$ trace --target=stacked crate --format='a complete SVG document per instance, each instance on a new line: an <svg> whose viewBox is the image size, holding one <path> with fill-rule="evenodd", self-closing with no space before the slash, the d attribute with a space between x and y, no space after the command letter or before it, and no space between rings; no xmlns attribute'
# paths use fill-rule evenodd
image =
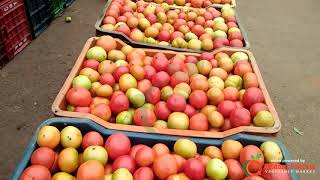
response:
<svg viewBox="0 0 320 180"><path fill-rule="evenodd" d="M35 38L39 36L50 24L52 22L51 11L51 6L50 1L44 0L26 0L25 2L26 6L26 10L28 15L29 20L33 38Z"/></svg>
<svg viewBox="0 0 320 180"><path fill-rule="evenodd" d="M1 51L0 58L0 67L4 66L6 63L21 51L30 43L32 39L26 14L24 5L23 0L5 0L0 3L0 53Z"/></svg>

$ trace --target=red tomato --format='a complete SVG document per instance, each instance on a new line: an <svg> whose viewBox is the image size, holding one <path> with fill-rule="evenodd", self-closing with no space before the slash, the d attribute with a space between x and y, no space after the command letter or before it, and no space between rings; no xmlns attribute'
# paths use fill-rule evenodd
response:
<svg viewBox="0 0 320 180"><path fill-rule="evenodd" d="M84 150L89 146L97 145L98 146L103 146L103 138L98 132L92 131L87 133L86 133L83 138L82 142L82 146L81 144L83 150Z"/></svg>
<svg viewBox="0 0 320 180"><path fill-rule="evenodd" d="M51 176L50 171L46 167L39 165L33 165L25 169L19 178L19 180L51 180Z"/></svg>
<svg viewBox="0 0 320 180"><path fill-rule="evenodd" d="M90 113L91 110L90 107L82 107L78 106L74 108L76 109L73 111L77 112L88 113Z"/></svg>
<svg viewBox="0 0 320 180"><path fill-rule="evenodd" d="M153 149L149 147L143 147L139 149L136 154L135 159L137 164L142 167L151 165L153 162L156 156L156 155Z"/></svg>
<svg viewBox="0 0 320 180"><path fill-rule="evenodd" d="M225 163L228 169L228 177L233 180L241 180L245 178L245 174L244 173L241 165L240 162L234 159L229 159L225 161Z"/></svg>
<svg viewBox="0 0 320 180"><path fill-rule="evenodd" d="M90 105L92 99L91 94L87 89L80 87L76 87L69 89L66 95L66 99L71 105L78 106L86 107Z"/></svg>
<svg viewBox="0 0 320 180"><path fill-rule="evenodd" d="M181 156L177 154L173 154L174 157L177 163L178 167L178 172L182 172L183 170L183 166L186 161L186 159Z"/></svg>
<svg viewBox="0 0 320 180"><path fill-rule="evenodd" d="M203 131L207 131L209 126L208 119L207 121L207 116L201 113L198 113L194 115L190 118L189 127L192 130Z"/></svg>
<svg viewBox="0 0 320 180"><path fill-rule="evenodd" d="M47 147L40 147L34 151L31 157L31 164L34 165L41 165L47 167L49 169L51 169L53 167L55 160L55 152L51 149Z"/></svg>
<svg viewBox="0 0 320 180"><path fill-rule="evenodd" d="M141 168L137 169L133 176L134 180L152 180L154 179L154 175L152 169L148 167L139 167Z"/></svg>
<svg viewBox="0 0 320 180"><path fill-rule="evenodd" d="M130 156L135 159L135 158L137 151L143 147L148 147L142 144L139 144L137 145L132 146L132 147L129 153Z"/></svg>
<svg viewBox="0 0 320 180"><path fill-rule="evenodd" d="M108 153L108 156L113 160L120 156L125 155L127 155L129 152L131 147L131 143L130 140L125 134L121 133L115 133L108 137L105 143L105 147Z"/></svg>
<svg viewBox="0 0 320 180"><path fill-rule="evenodd" d="M155 158L153 165L153 170L156 176L160 179L165 179L169 176L177 173L178 171L178 166L176 161L173 155L169 154L166 154Z"/></svg>
<svg viewBox="0 0 320 180"><path fill-rule="evenodd" d="M205 176L205 167L201 161L195 158L191 158L186 161L183 166L184 173L190 178L196 180L202 180Z"/></svg>
<svg viewBox="0 0 320 180"><path fill-rule="evenodd" d="M135 172L136 166L135 160L130 156L128 155L123 155L125 156L121 156L116 159L115 160L113 163L112 168L112 172L113 172L120 168L125 168L129 170L132 174Z"/></svg>
<svg viewBox="0 0 320 180"><path fill-rule="evenodd" d="M87 161L81 165L80 166L77 171L77 180L102 180L104 177L104 168L100 162L95 160L90 160L88 161Z"/></svg>

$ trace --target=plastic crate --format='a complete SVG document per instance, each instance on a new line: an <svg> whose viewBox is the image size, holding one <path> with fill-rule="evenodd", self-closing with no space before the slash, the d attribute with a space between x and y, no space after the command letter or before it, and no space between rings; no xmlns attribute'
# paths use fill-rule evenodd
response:
<svg viewBox="0 0 320 180"><path fill-rule="evenodd" d="M62 14L64 10L64 2L65 4L64 0L51 0L52 4L52 14L54 18L56 18Z"/></svg>
<svg viewBox="0 0 320 180"><path fill-rule="evenodd" d="M130 131L137 132L150 133L172 135L187 136L207 138L222 138L236 134L242 132L252 133L269 134L273 134L279 132L281 128L281 123L275 108L270 97L263 80L261 74L254 57L250 51L244 49L230 48L223 48L217 49L211 53L215 54L214 55L220 52L226 53L229 55L235 52L243 52L247 54L254 73L256 74L258 80L259 86L264 96L265 102L269 110L273 117L275 122L273 127L242 126L234 128L221 132L200 131L190 130L166 129L162 129L151 127L140 126L132 125L127 125L119 124L108 122L92 114L87 113L73 112L67 111L67 103L65 97L68 91L72 86L72 81L78 74L81 69L83 63L86 59L86 53L91 47L95 46L97 38L90 38L86 43L82 51L77 60L64 84L56 98L52 106L52 110L57 116L70 117L83 118L87 118L98 123L106 128L111 129ZM179 53L189 57L191 55L199 58L200 54L194 53L190 53L170 51L165 50L149 49L142 49L146 54L148 56L152 56L157 53L163 53L169 59ZM117 49L121 49L126 44L122 41L120 39L116 39L117 45Z"/></svg>
<svg viewBox="0 0 320 180"><path fill-rule="evenodd" d="M35 38L39 36L50 24L52 22L51 5L50 1L46 0L25 0L27 14L29 19L31 29L33 38Z"/></svg>
<svg viewBox="0 0 320 180"><path fill-rule="evenodd" d="M32 154L34 150L38 147L36 141L39 130L42 126L49 125L57 127L60 130L67 126L74 126L78 128L82 133L82 135L90 131L96 131L100 133L105 139L109 136L115 133L120 132L124 133L129 137L132 144L144 144L150 146L152 146L157 143L163 143L167 145L173 151L173 146L176 140L182 137L174 136L170 136L150 134L138 133L106 129L103 127L93 122L86 119L60 118L53 118L47 120L40 125L37 129L28 146L23 155L22 159L14 171L11 179L15 180L19 178L23 171L30 163L30 159ZM191 138L188 138L197 144L198 152L201 153L208 146L214 145L220 147L224 141L228 139L232 139L236 140L240 142L244 145L255 145L260 146L263 142L268 141L272 141L276 142L279 146L283 154L285 160L290 160L290 155L285 145L278 141L274 141L273 139L257 136L241 134L237 134L226 138L217 140L218 139ZM292 180L296 180L297 178L296 173L291 173ZM291 163L285 163L287 165Z"/></svg>
<svg viewBox="0 0 320 180"><path fill-rule="evenodd" d="M5 0L0 3L0 32L1 36L0 37L1 41L0 45L1 53L0 57L1 63L1 67L10 59L11 59L20 52L32 41L32 37L30 31L28 21L26 14L24 5L23 0Z"/></svg>
<svg viewBox="0 0 320 180"><path fill-rule="evenodd" d="M102 11L100 16L96 22L95 26L96 30L96 36L109 35L115 38L118 38L135 47L144 48L149 48L162 49L175 51L186 52L197 53L206 52L203 50L195 50L187 48L178 48L170 46L164 46L142 42L135 41L133 40L128 36L121 32L120 32L113 30L105 30L101 28L104 19L106 15L106 13L110 6L112 2L112 0L108 1ZM240 30L242 34L243 38L243 46L242 48L246 49L250 49L250 45L247 34L243 27L238 15L236 12L235 16L237 20L238 27ZM224 6L219 6L221 7L214 7L215 9L220 10ZM174 8L171 7L171 9L179 9L178 5ZM199 9L197 8L187 8L190 9ZM226 47L230 47L235 48L231 46L226 46ZM206 8L201 8L204 9L208 9ZM207 7L210 8L212 7Z"/></svg>
<svg viewBox="0 0 320 180"><path fill-rule="evenodd" d="M75 0L64 0L64 7L66 8L70 6Z"/></svg>

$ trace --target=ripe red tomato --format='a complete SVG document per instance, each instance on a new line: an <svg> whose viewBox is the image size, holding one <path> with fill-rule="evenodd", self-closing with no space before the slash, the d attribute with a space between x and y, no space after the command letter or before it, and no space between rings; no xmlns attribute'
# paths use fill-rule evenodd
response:
<svg viewBox="0 0 320 180"><path fill-rule="evenodd" d="M189 127L192 130L203 131L207 131L209 126L209 125L206 115L205 115L201 113L198 113L194 115L190 118Z"/></svg>
<svg viewBox="0 0 320 180"><path fill-rule="evenodd" d="M138 150L135 156L136 163L141 167L143 167L148 166L152 164L156 156L156 155L153 149L149 147L145 146L147 147L143 147Z"/></svg>
<svg viewBox="0 0 320 180"><path fill-rule="evenodd" d="M189 101L192 106L198 109L200 109L207 105L208 101L208 98L205 92L201 90L196 90L192 92L189 97Z"/></svg>
<svg viewBox="0 0 320 180"><path fill-rule="evenodd" d="M19 180L51 180L51 176L50 171L46 167L39 165L33 165L25 169L19 178Z"/></svg>
<svg viewBox="0 0 320 180"><path fill-rule="evenodd" d="M147 126L152 127L154 124L156 120L156 116L152 110L143 107L135 110L133 120L136 125L141 126Z"/></svg>
<svg viewBox="0 0 320 180"><path fill-rule="evenodd" d="M81 165L80 166L77 171L77 180L89 180L87 179L94 180L99 180L103 179L104 175L104 168L100 162L95 160L90 160L88 161L87 161Z"/></svg>
<svg viewBox="0 0 320 180"><path fill-rule="evenodd" d="M135 159L136 154L138 150L144 147L148 147L142 144L138 144L138 145L131 146L133 147L130 149L129 155L133 158Z"/></svg>
<svg viewBox="0 0 320 180"><path fill-rule="evenodd" d="M229 159L225 161L226 166L227 164L228 172L228 177L233 180L241 180L245 178L245 175L242 169L242 167L239 161L238 161L234 159Z"/></svg>
<svg viewBox="0 0 320 180"><path fill-rule="evenodd" d="M121 133L115 133L108 137L105 143L105 147L108 153L108 155L111 159L115 160L118 157L123 155L127 155L129 152L131 147L131 143L130 140L125 134Z"/></svg>
<svg viewBox="0 0 320 180"><path fill-rule="evenodd" d="M113 172L120 168L125 168L129 170L132 174L135 172L136 168L136 163L134 159L131 156L127 155L123 155L125 156L121 156L115 159L115 161L113 163L112 168L112 172Z"/></svg>
<svg viewBox="0 0 320 180"><path fill-rule="evenodd" d="M137 169L133 176L134 180L152 180L154 179L154 175L152 169L148 167L139 167L141 168Z"/></svg>
<svg viewBox="0 0 320 180"><path fill-rule="evenodd" d="M97 145L98 146L103 146L103 138L98 132L92 131L87 133L83 136L82 144L82 146L81 144L83 150L84 150L89 146Z"/></svg>
<svg viewBox="0 0 320 180"><path fill-rule="evenodd" d="M183 168L184 173L190 178L196 180L202 180L205 176L205 167L201 161L195 158L190 158L192 159L189 159L184 163Z"/></svg>
<svg viewBox="0 0 320 180"><path fill-rule="evenodd" d="M84 107L88 107L90 104L92 100L91 93L87 89L80 87L76 87L69 89L66 95L66 99L71 105Z"/></svg>
<svg viewBox="0 0 320 180"><path fill-rule="evenodd" d="M47 167L49 169L51 169L53 167L55 160L55 152L51 149L47 147L40 147L34 151L31 157L31 164L34 165L41 165Z"/></svg>
<svg viewBox="0 0 320 180"><path fill-rule="evenodd" d="M160 179L165 179L169 176L177 173L178 171L178 166L176 161L173 155L169 154L166 154L155 158L153 165L153 170L156 176Z"/></svg>

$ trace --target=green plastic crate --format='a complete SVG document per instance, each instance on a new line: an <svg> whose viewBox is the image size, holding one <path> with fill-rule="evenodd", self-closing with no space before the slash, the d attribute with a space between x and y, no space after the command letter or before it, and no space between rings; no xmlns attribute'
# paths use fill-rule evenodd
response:
<svg viewBox="0 0 320 180"><path fill-rule="evenodd" d="M55 19L56 18L62 14L64 10L64 4L65 4L64 0L51 0L52 4L52 15Z"/></svg>

